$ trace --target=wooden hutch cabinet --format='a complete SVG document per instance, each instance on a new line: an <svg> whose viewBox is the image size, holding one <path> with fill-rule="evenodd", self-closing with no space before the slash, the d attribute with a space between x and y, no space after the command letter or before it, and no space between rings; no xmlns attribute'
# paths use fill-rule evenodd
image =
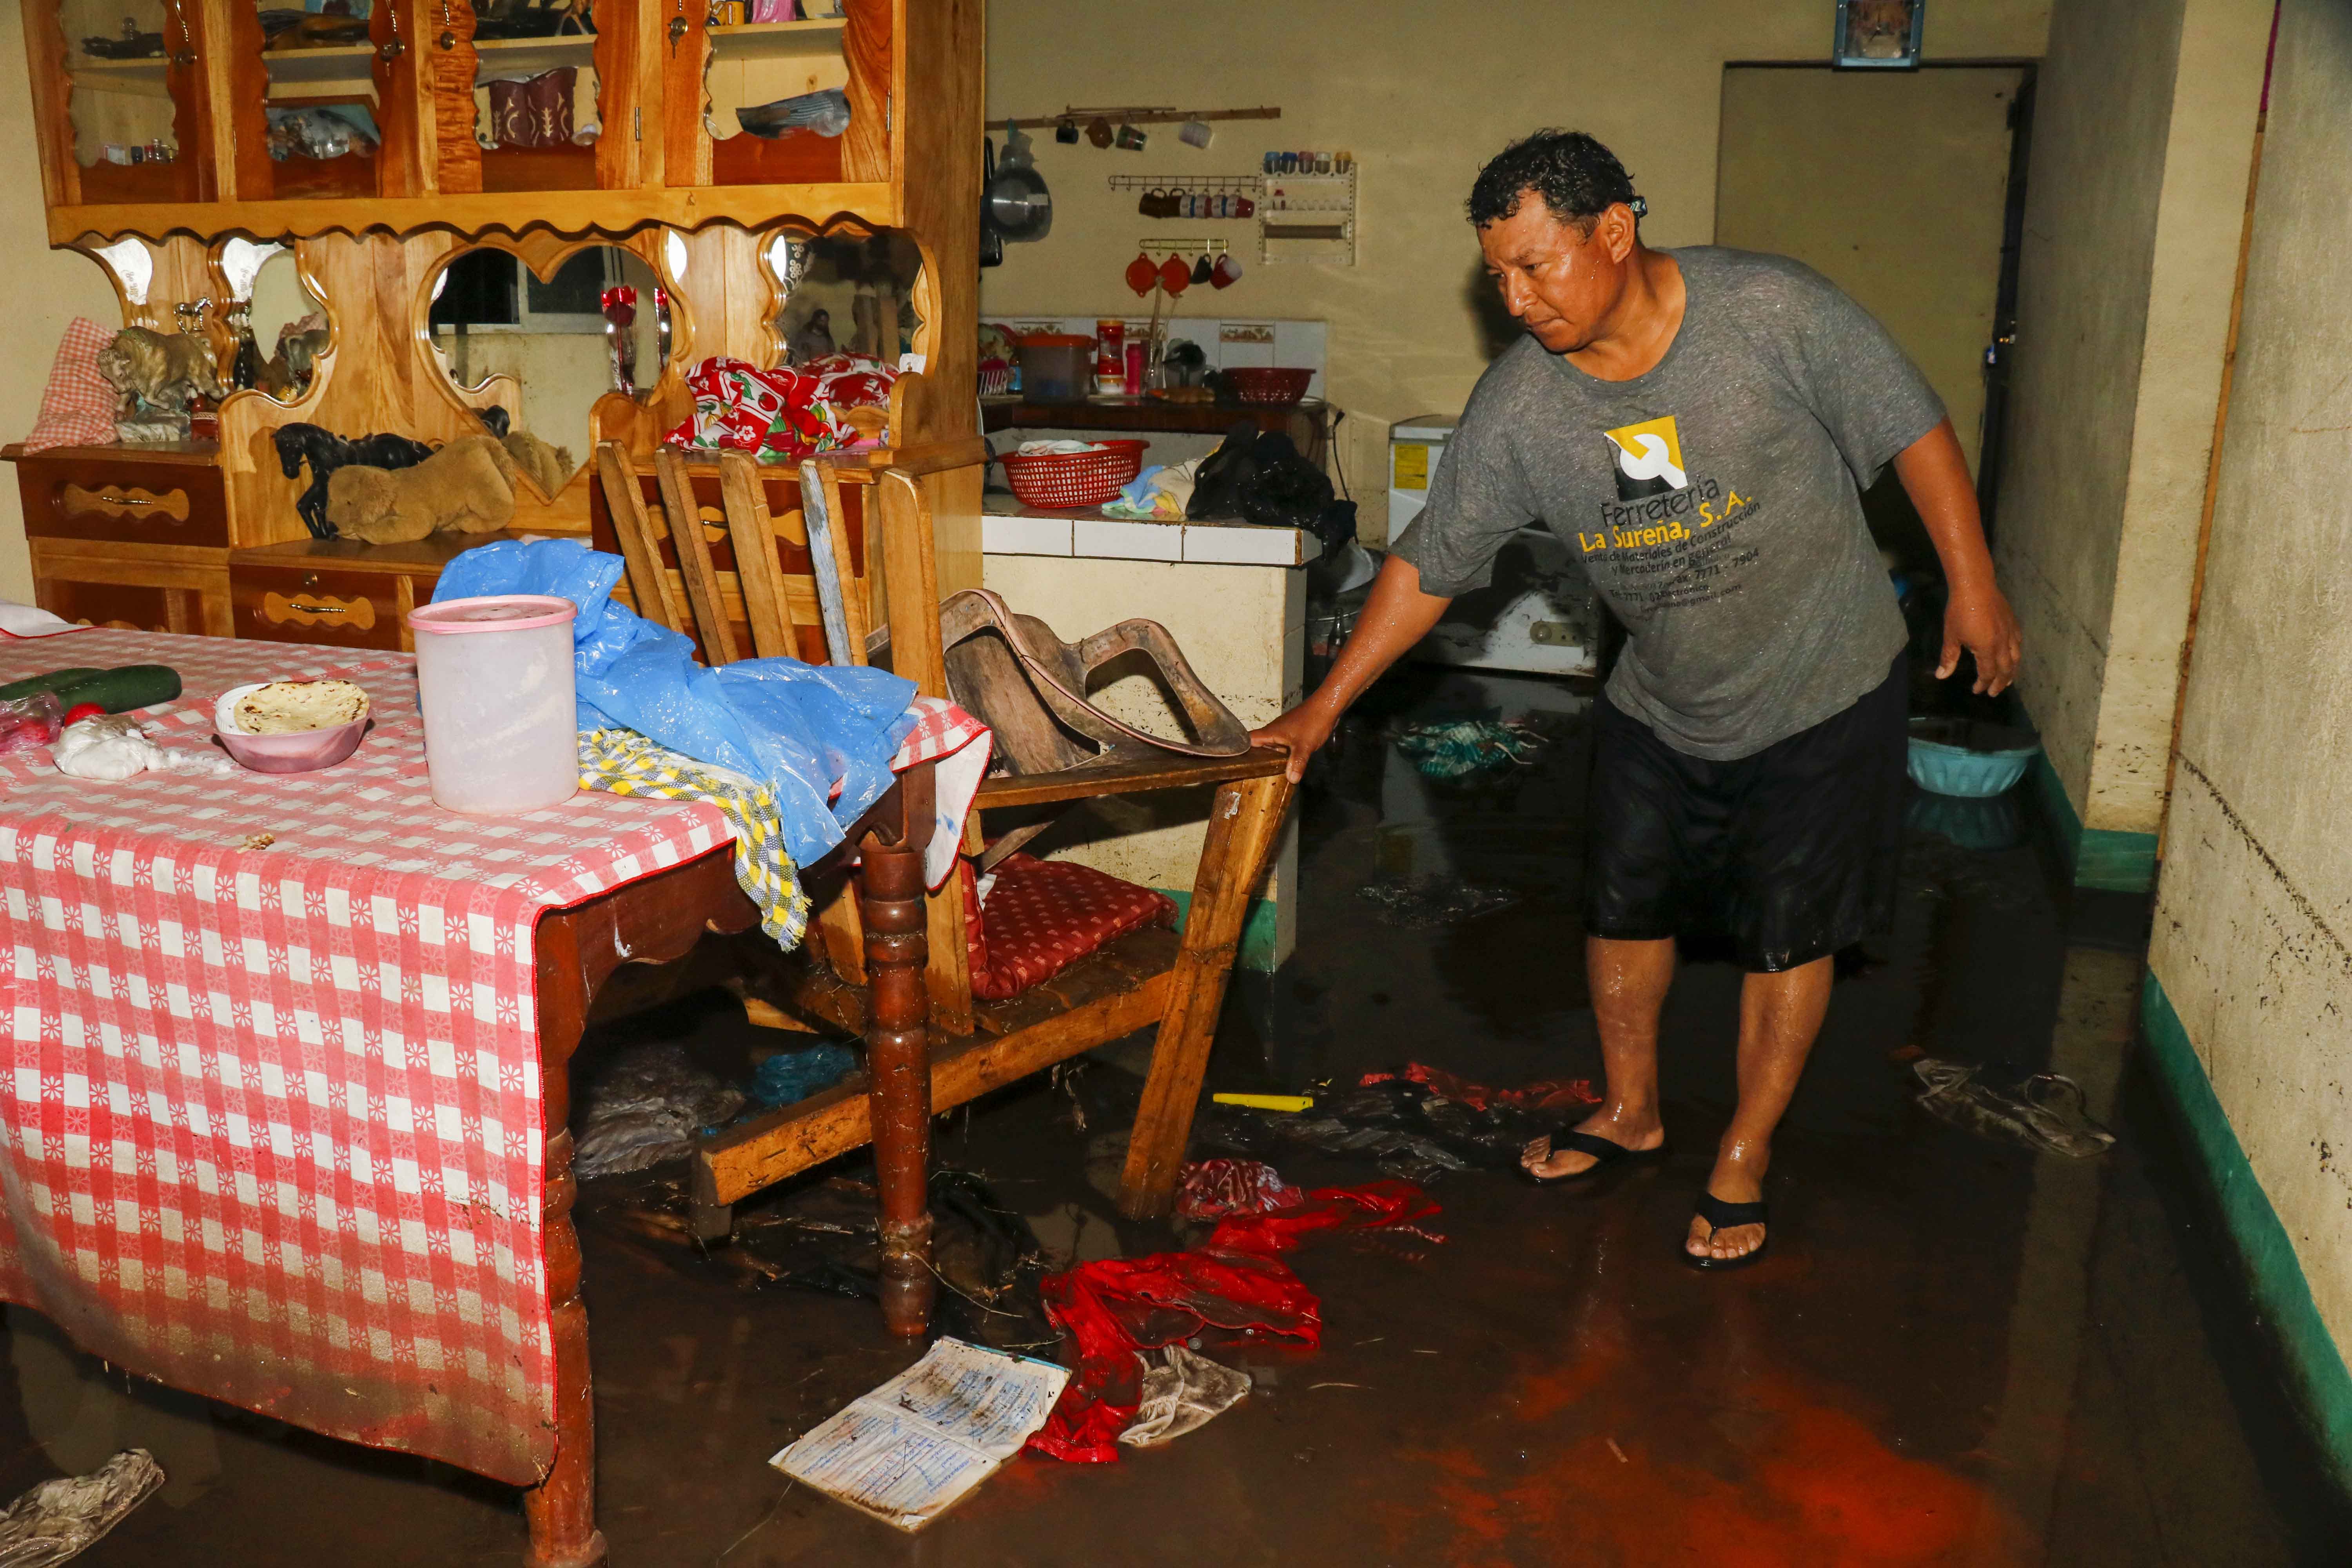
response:
<svg viewBox="0 0 2352 1568"><path fill-rule="evenodd" d="M633 393L609 392L593 405L586 439L620 439L642 455L692 410L683 374L713 354L775 365L785 348L777 323L793 282L778 264L781 237L897 237L914 247L912 356L894 392L884 450L961 442L971 462L925 476L939 524L941 591L977 584L982 447L975 395L982 40L981 0L799 0L809 20L745 23L740 0L580 0L553 36L515 37L512 20L478 19L468 0L353 0L354 19L309 17L288 47L289 15L251 0L24 0L35 132L51 244L89 254L115 281L125 323L168 332L199 321L226 365L236 351L228 312L250 292L257 248L285 247L328 325L307 386L282 398L247 389L221 402L216 443L57 448L16 458L41 604L68 617L220 635L378 647L402 646L401 616L467 537L383 549L309 538L271 439L280 426L308 421L346 437L388 431L436 443L480 430L478 409L521 410L522 384L504 372L459 385L427 321L452 262L481 246L508 251L541 281L592 246L625 251L664 294L663 354ZM501 138L485 129L492 89L550 70L572 83L563 134ZM594 465L576 433L572 474L551 490L519 479L515 531L588 532ZM721 133L738 109L832 88L846 100L846 129ZM769 484L780 520L798 488L783 468Z"/></svg>

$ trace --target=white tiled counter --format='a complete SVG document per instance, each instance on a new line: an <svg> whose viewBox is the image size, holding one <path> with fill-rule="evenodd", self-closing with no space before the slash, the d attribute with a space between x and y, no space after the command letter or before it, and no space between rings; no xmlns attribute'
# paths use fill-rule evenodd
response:
<svg viewBox="0 0 2352 1568"><path fill-rule="evenodd" d="M1241 524L1171 523L1103 519L1097 511L1047 511L1020 507L1010 496L990 495L982 522L982 582L1018 611L1044 620L1070 642L1124 619L1146 617L1166 626L1200 677L1248 727L1265 723L1300 698L1305 647L1305 565L1319 552L1316 540L1301 531ZM1047 851L1186 899L1204 837L1209 791L1184 795L1118 796L1073 808L1046 837ZM1253 968L1273 969L1292 948L1297 851L1295 828L1286 830L1244 931L1241 962ZM1134 673L1111 681L1095 695L1105 708L1158 732L1181 733L1149 678Z"/></svg>

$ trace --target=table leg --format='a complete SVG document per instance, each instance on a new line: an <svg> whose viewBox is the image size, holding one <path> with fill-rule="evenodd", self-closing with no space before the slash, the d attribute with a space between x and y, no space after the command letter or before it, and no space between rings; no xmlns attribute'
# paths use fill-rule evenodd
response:
<svg viewBox="0 0 2352 1568"><path fill-rule="evenodd" d="M537 934L543 1121L547 1131L542 1236L556 1370L556 1447L552 1462L541 1483L523 1495L530 1532L529 1568L595 1568L605 1562L606 1544L594 1519L594 1424L588 1320L581 1292L582 1254L572 1214L576 1191L569 1123L570 1059L584 1030L589 1000L611 966L588 951L604 944L582 939L583 920L567 912L543 918ZM607 922L590 921L592 931Z"/></svg>
<svg viewBox="0 0 2352 1568"><path fill-rule="evenodd" d="M528 1568L595 1568L606 1561L606 1542L594 1522L594 1423L587 1314L580 1291L583 1258L571 1214L575 1192L572 1135L567 1126L549 1135L543 1233L556 1366L556 1453L543 1482L523 1496L530 1536Z"/></svg>
<svg viewBox="0 0 2352 1568"><path fill-rule="evenodd" d="M930 1092L928 1045L927 923L922 854L919 847L883 845L872 835L864 843L861 902L870 997L866 1035L874 1142L880 1189L880 1293L886 1325L893 1334L911 1338L925 1333L936 1291L930 1267L931 1219L928 1211Z"/></svg>

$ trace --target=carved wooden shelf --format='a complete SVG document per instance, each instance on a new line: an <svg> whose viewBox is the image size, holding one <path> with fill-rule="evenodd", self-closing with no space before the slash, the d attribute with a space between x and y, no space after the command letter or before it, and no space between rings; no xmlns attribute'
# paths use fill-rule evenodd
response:
<svg viewBox="0 0 2352 1568"><path fill-rule="evenodd" d="M759 23L713 26L708 29L715 54L721 58L757 58L820 57L840 53L846 24L844 18L831 18L780 23Z"/></svg>
<svg viewBox="0 0 2352 1568"><path fill-rule="evenodd" d="M565 67L584 68L593 66L597 38L592 35L572 35L553 37L475 40L474 45L480 70L520 71L534 74Z"/></svg>

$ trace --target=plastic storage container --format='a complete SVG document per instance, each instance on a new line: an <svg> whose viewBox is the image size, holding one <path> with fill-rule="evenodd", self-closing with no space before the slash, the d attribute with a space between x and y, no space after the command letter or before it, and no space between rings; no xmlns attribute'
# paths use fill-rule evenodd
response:
<svg viewBox="0 0 2352 1568"><path fill-rule="evenodd" d="M1076 334L1032 333L1020 340L1020 353L1023 399L1034 403L1086 401L1094 384L1096 339Z"/></svg>
<svg viewBox="0 0 2352 1568"><path fill-rule="evenodd" d="M511 815L560 804L575 794L579 779L572 632L575 606L562 597L526 595L464 598L437 603L411 612L431 791L436 805L468 815Z"/></svg>

